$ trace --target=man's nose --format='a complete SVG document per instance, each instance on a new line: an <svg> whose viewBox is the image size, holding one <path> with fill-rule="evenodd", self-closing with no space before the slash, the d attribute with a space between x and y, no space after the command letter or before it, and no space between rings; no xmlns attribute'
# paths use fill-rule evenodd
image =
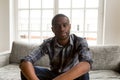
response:
<svg viewBox="0 0 120 80"><path fill-rule="evenodd" d="M60 25L60 31L64 31L65 29L64 25Z"/></svg>

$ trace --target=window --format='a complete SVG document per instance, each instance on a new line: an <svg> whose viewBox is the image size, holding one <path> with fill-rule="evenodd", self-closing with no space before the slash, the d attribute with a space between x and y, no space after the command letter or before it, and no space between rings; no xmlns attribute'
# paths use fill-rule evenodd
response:
<svg viewBox="0 0 120 80"><path fill-rule="evenodd" d="M102 21L100 21L102 17L98 17L102 14L98 14L103 11L102 10L100 6L104 4L101 2L99 2L103 0L15 0L17 1L16 4L17 4L16 15L17 19L15 23L16 23L15 30L16 28L16 40L24 41L32 43L33 42L37 43L41 43L43 40L52 36L54 36L54 35L51 30L51 20L55 14L60 13L62 13L68 16L70 19L72 27L71 29L71 33L73 33L79 36L84 37L88 40L88 44L92 45L96 45L98 41L98 34L99 28L97 28L102 26L98 25L98 23L101 23L102 25Z"/></svg>

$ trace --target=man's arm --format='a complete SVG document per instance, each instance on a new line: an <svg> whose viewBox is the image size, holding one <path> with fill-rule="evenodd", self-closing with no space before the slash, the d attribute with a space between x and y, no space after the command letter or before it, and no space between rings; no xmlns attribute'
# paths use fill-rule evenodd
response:
<svg viewBox="0 0 120 80"><path fill-rule="evenodd" d="M85 62L81 62L79 63L75 66L66 72L60 75L53 79L54 80L72 80L77 78L88 72L90 69L90 64L89 63L84 61Z"/></svg>
<svg viewBox="0 0 120 80"><path fill-rule="evenodd" d="M39 80L35 73L32 63L28 61L24 61L20 64L20 68L23 74L27 79L28 80Z"/></svg>

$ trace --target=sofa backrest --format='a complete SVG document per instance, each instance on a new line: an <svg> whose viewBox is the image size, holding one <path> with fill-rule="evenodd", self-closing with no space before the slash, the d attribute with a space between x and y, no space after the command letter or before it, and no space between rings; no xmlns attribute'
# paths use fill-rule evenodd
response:
<svg viewBox="0 0 120 80"><path fill-rule="evenodd" d="M90 48L90 52L91 50L93 60L92 69L95 70L118 70L120 67L120 47L115 45L109 45L105 46L91 46Z"/></svg>
<svg viewBox="0 0 120 80"><path fill-rule="evenodd" d="M16 41L14 41L12 45L12 48L10 58L10 63L18 63L19 64L20 63L20 59L29 54L30 54L30 52L36 47L40 45L34 44L30 44ZM48 67L49 65L49 60L47 55L43 56L45 57L41 57L43 58L39 60L34 64L37 65L44 66Z"/></svg>
<svg viewBox="0 0 120 80"><path fill-rule="evenodd" d="M92 54L93 61L92 68L94 70L101 70L112 69L114 70L120 68L120 47L118 46L112 45L108 45L110 46L90 46L90 50ZM29 44L20 42L13 42L12 50L11 52L10 59L10 63L19 63L21 58L22 58L30 53L34 48L38 46L38 45ZM46 54L42 59L38 60L35 64L36 65L44 66L48 67L49 65L49 58Z"/></svg>

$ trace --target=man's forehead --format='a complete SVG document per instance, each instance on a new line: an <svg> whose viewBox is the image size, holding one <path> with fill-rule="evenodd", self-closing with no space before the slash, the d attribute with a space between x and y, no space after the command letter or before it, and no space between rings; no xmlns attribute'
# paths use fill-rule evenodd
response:
<svg viewBox="0 0 120 80"><path fill-rule="evenodd" d="M68 18L64 17L57 17L55 21L55 23L69 23L69 22Z"/></svg>

